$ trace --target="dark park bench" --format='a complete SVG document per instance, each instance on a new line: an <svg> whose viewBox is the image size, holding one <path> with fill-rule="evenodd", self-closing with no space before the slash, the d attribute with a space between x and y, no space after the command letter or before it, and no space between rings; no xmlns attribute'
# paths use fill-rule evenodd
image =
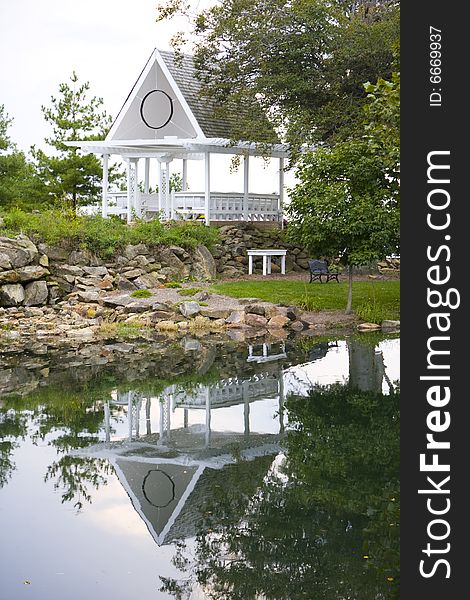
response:
<svg viewBox="0 0 470 600"><path fill-rule="evenodd" d="M329 269L328 264L326 260L309 260L310 279L310 283L318 279L322 284L323 282L322 277L325 277L327 283L331 280L336 280L339 284L338 273L336 272L331 272Z"/></svg>

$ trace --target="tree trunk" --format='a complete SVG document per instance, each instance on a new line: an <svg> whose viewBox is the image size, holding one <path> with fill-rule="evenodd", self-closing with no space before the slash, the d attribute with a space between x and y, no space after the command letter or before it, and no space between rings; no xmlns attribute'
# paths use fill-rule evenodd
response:
<svg viewBox="0 0 470 600"><path fill-rule="evenodd" d="M348 268L348 297L347 302L346 313L349 314L352 312L352 293L353 273L353 269L352 265L349 265Z"/></svg>

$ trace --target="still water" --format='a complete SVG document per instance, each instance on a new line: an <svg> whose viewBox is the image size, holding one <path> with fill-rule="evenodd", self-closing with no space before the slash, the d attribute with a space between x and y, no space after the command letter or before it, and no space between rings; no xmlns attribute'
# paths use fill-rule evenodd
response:
<svg viewBox="0 0 470 600"><path fill-rule="evenodd" d="M398 598L399 536L399 338L365 337L344 340L288 340L248 345L233 342L190 339L154 347L109 346L87 356L65 355L0 359L0 599L69 600L105 598L116 600L178 599L245 600L373 600Z"/></svg>

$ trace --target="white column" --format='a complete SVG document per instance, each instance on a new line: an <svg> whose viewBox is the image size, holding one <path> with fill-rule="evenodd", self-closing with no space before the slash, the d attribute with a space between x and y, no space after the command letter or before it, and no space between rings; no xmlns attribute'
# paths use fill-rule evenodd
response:
<svg viewBox="0 0 470 600"><path fill-rule="evenodd" d="M103 154L103 167L102 190L102 214L103 218L106 218L108 213L108 177L109 173L108 160L108 154Z"/></svg>
<svg viewBox="0 0 470 600"><path fill-rule="evenodd" d="M159 179L158 188L159 186L158 193L158 201L159 199L158 206L160 211L164 208L163 205L164 192L163 187L163 181L162 164L160 160L158 160L158 169Z"/></svg>
<svg viewBox="0 0 470 600"><path fill-rule="evenodd" d="M144 192L145 194L149 194L149 188L150 168L150 158L146 157L145 160L145 169L144 188Z"/></svg>
<svg viewBox="0 0 470 600"><path fill-rule="evenodd" d="M134 165L135 172L134 175L135 177L134 184L133 205L135 212L138 217L142 216L140 193L138 185L139 183L138 168L139 160L135 158Z"/></svg>
<svg viewBox="0 0 470 600"><path fill-rule="evenodd" d="M267 274L267 255L263 255L263 276L266 276Z"/></svg>
<svg viewBox="0 0 470 600"><path fill-rule="evenodd" d="M133 397L131 391L127 391L128 399L128 437L131 442L132 439L133 422L132 415L132 401Z"/></svg>
<svg viewBox="0 0 470 600"><path fill-rule="evenodd" d="M167 219L171 218L173 213L173 209L172 200L170 194L170 161L165 162L166 171L165 188L166 208L165 213Z"/></svg>
<svg viewBox="0 0 470 600"><path fill-rule="evenodd" d="M182 176L182 191L187 191L187 159L183 159Z"/></svg>
<svg viewBox="0 0 470 600"><path fill-rule="evenodd" d="M206 151L205 156L205 224L208 226L210 223L210 153Z"/></svg>
<svg viewBox="0 0 470 600"><path fill-rule="evenodd" d="M211 423L211 416L210 393L210 389L208 386L206 389L206 422L205 441L206 447L208 447L210 443Z"/></svg>
<svg viewBox="0 0 470 600"><path fill-rule="evenodd" d="M279 208L281 212L281 226L283 229L284 222L283 215L284 193L284 158L280 158L279 161Z"/></svg>
<svg viewBox="0 0 470 600"><path fill-rule="evenodd" d="M132 219L132 181L131 172L132 166L130 160L127 160L127 222L130 223Z"/></svg>
<svg viewBox="0 0 470 600"><path fill-rule="evenodd" d="M244 221L248 221L248 213L249 191L249 155L244 156L244 186L243 209L243 217Z"/></svg>
<svg viewBox="0 0 470 600"><path fill-rule="evenodd" d="M248 258L249 262L248 269L248 273L249 275L253 274L253 255L250 254Z"/></svg>
<svg viewBox="0 0 470 600"><path fill-rule="evenodd" d="M286 270L286 256L285 254L281 256L281 274L285 274Z"/></svg>
<svg viewBox="0 0 470 600"><path fill-rule="evenodd" d="M104 412L105 434L105 441L108 442L110 441L110 409L109 400L104 401Z"/></svg>

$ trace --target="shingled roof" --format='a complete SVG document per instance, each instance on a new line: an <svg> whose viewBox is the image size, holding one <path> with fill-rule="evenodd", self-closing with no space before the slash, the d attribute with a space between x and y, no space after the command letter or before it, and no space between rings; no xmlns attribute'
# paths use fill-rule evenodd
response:
<svg viewBox="0 0 470 600"><path fill-rule="evenodd" d="M202 85L198 78L196 69L194 63L193 57L189 55L180 55L176 56L173 52L158 50L166 65L186 100L189 106L205 135L209 138L218 138L231 139L233 127L237 125L243 116L243 110L241 113L239 107L231 114L226 115L225 118L219 118L215 116L216 108L216 103L210 99L201 94ZM274 136L274 130L271 128L266 119L267 128L272 130ZM260 108L260 117L263 118L262 114ZM249 140L252 141L262 141L260 140Z"/></svg>

